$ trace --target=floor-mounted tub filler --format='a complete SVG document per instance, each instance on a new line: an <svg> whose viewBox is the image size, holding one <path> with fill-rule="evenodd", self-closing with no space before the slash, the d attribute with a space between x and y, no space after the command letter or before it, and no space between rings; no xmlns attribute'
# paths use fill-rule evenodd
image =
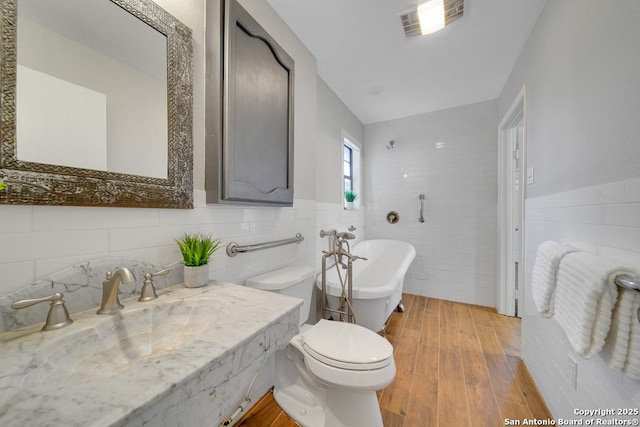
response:
<svg viewBox="0 0 640 427"><path fill-rule="evenodd" d="M352 263L352 307L355 314L355 323L376 332L383 329L387 320L396 307L401 303L404 280L407 270L415 258L416 254L415 248L409 243L394 240L378 239L358 242L351 249L351 254L367 260L359 260ZM326 277L326 291L329 307L334 310L338 309L343 291L337 269L333 267L327 270ZM322 275L318 275L316 282L317 288L322 289Z"/></svg>

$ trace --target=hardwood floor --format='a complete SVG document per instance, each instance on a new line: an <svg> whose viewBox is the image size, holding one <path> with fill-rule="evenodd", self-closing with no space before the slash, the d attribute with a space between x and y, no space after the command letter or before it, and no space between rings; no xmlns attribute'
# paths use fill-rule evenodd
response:
<svg viewBox="0 0 640 427"><path fill-rule="evenodd" d="M405 294L404 299L406 312L392 314L387 327L387 337L394 347L394 355L397 371L394 382L378 394L384 425L388 427L491 427L504 426L506 417L515 420L552 418L520 356L520 319L498 315L494 309ZM287 427L297 425L275 403L272 393L268 393L238 422L237 427Z"/></svg>

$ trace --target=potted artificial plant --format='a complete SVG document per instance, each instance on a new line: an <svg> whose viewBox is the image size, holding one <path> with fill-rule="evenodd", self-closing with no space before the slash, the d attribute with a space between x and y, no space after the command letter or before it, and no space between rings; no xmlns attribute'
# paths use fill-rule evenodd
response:
<svg viewBox="0 0 640 427"><path fill-rule="evenodd" d="M183 256L184 272L184 286L192 288L206 285L209 279L208 274L208 263L210 258L219 247L221 243L220 239L214 239L210 236L206 236L199 234L189 234L185 233L182 238L175 240Z"/></svg>
<svg viewBox="0 0 640 427"><path fill-rule="evenodd" d="M358 198L357 194L352 191L345 191L344 196L345 196L346 204L346 209L349 210L353 209L353 202Z"/></svg>

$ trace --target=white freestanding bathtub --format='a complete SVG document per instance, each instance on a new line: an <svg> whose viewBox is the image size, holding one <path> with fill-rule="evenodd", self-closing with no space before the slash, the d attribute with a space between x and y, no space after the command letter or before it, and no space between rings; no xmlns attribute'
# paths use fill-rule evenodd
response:
<svg viewBox="0 0 640 427"><path fill-rule="evenodd" d="M389 316L401 301L404 279L406 273L416 255L415 249L411 244L401 241L380 239L360 241L351 247L351 254L369 259L353 261L353 299L352 304L356 319L356 323L377 332L383 328ZM328 267L326 282L327 300L330 308L337 309L342 291L336 267ZM322 274L318 274L316 282L317 287L322 290ZM342 278L346 281L346 270L341 269Z"/></svg>

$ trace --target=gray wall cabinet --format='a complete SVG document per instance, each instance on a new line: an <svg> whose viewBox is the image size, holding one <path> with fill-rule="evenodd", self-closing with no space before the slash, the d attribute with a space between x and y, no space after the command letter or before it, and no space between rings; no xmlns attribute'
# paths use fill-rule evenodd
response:
<svg viewBox="0 0 640 427"><path fill-rule="evenodd" d="M207 41L206 170L205 183L208 203L228 203L291 206L293 202L293 141L294 61L250 15L234 0L228 0L223 3L207 2Z"/></svg>

